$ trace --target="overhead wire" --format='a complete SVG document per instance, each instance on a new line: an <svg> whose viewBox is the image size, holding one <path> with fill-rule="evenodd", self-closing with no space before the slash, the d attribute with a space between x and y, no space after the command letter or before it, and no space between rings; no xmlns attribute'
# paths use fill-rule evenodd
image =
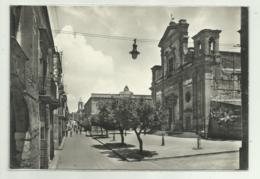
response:
<svg viewBox="0 0 260 179"><path fill-rule="evenodd" d="M71 35L75 35L73 36L79 35L89 37L98 38L102 38L114 40L120 40L129 41L133 41L133 39L138 39L136 40L140 43L159 43L160 40L156 39L148 38L139 38L127 36L123 36L115 35L105 34L89 33L85 32L71 31L63 30L53 29L51 30L55 33L59 33ZM231 43L219 43L219 46L227 46L235 48L239 48L237 46L237 44ZM193 44L193 42L188 42L189 44Z"/></svg>
<svg viewBox="0 0 260 179"><path fill-rule="evenodd" d="M133 37L127 36L110 35L104 34L99 34L89 33L73 31L60 30L54 29L51 31L55 31L53 32L58 33L69 34L76 35L80 35L90 37L104 38L111 39L122 40L133 41L133 39L137 38L139 42L158 42L160 41L156 39L140 38Z"/></svg>

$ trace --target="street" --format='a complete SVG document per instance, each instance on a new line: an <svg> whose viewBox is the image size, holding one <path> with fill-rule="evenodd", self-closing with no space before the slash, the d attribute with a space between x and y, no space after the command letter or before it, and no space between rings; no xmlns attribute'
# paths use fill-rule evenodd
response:
<svg viewBox="0 0 260 179"><path fill-rule="evenodd" d="M83 134L75 134L71 137L66 137L64 147L60 152L56 169L83 169L94 170L98 169L113 170L176 170L199 169L222 169L229 170L238 169L239 165L239 153L237 152L226 153L206 155L195 156L164 159L151 160L143 161L125 161L121 160L118 156L108 149L95 147L101 144L96 140L90 137L87 137Z"/></svg>

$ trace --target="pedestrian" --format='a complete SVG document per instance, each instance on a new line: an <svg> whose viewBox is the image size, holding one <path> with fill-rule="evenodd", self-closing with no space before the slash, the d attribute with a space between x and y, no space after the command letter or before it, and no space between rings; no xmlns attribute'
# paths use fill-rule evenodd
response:
<svg viewBox="0 0 260 179"><path fill-rule="evenodd" d="M72 136L72 132L73 132L71 127L69 128L70 136L71 138Z"/></svg>
<svg viewBox="0 0 260 179"><path fill-rule="evenodd" d="M68 123L68 132L71 138L72 134L72 128L71 123Z"/></svg>
<svg viewBox="0 0 260 179"><path fill-rule="evenodd" d="M68 137L69 129L69 123L67 123L65 127L65 136Z"/></svg>
<svg viewBox="0 0 260 179"><path fill-rule="evenodd" d="M75 130L76 128L76 134L78 134L78 127L76 125Z"/></svg>
<svg viewBox="0 0 260 179"><path fill-rule="evenodd" d="M65 131L65 135L67 138L68 134L68 128L66 126Z"/></svg>

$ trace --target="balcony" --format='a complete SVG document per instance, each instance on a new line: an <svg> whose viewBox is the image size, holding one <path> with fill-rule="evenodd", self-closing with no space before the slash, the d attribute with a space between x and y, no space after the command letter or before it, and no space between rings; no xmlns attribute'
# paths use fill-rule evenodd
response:
<svg viewBox="0 0 260 179"><path fill-rule="evenodd" d="M52 78L48 77L40 77L39 80L38 85L39 83L39 97L40 101L46 104L50 104L55 110L59 105L59 101L56 98L56 86Z"/></svg>
<svg viewBox="0 0 260 179"><path fill-rule="evenodd" d="M64 119L66 116L66 107L63 105L62 105L58 108L58 112L57 116L60 118Z"/></svg>

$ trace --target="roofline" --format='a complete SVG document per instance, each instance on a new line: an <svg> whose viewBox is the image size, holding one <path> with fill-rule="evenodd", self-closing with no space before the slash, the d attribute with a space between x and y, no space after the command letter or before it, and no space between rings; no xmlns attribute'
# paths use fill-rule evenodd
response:
<svg viewBox="0 0 260 179"><path fill-rule="evenodd" d="M47 6L42 6L43 9L46 13L47 17L46 21L47 19L47 27L49 31L51 40L52 46L55 52L55 46L52 32L49 16L49 12L47 8Z"/></svg>
<svg viewBox="0 0 260 179"><path fill-rule="evenodd" d="M158 47L162 47L162 43L163 43L165 39L167 34L168 34L171 29L177 29L177 24L173 24L175 25L168 25L162 37L159 42Z"/></svg>
<svg viewBox="0 0 260 179"><path fill-rule="evenodd" d="M105 99L103 98L109 99L114 95L115 97L119 97L123 95L119 94L115 94L103 93L91 93L91 95L87 101L84 105L85 106L88 102L94 98L101 98ZM130 96L139 97L148 97L152 99L152 95L137 94L133 94ZM103 97L99 96L92 96L93 94L96 95L104 95ZM108 96L105 96L106 95Z"/></svg>
<svg viewBox="0 0 260 179"><path fill-rule="evenodd" d="M94 94L101 95L105 95L103 97L101 96L90 96L89 99L92 98L100 98L98 97L103 98L111 98L111 96L119 97L120 96L125 96L121 94L100 94L96 93ZM151 95L137 94L131 94L131 96L138 96L151 97ZM105 96L106 95L108 96Z"/></svg>
<svg viewBox="0 0 260 179"><path fill-rule="evenodd" d="M204 29L200 31L192 37L192 39L196 39L197 37L198 36L202 33L209 31L210 32L214 32L221 33L222 31L223 30L213 29Z"/></svg>

